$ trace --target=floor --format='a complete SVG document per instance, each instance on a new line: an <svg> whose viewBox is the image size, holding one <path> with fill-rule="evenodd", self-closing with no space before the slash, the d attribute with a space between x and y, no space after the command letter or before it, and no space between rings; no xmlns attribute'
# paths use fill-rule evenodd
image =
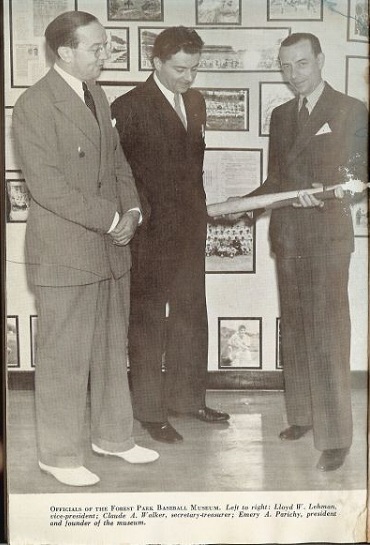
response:
<svg viewBox="0 0 370 545"><path fill-rule="evenodd" d="M314 468L320 453L314 449L311 432L297 442L283 442L278 439L278 434L286 425L283 392L271 391L212 391L207 393L207 404L214 408L221 408L231 414L229 424L206 424L188 417L171 418L171 422L184 437L184 443L169 445L155 442L137 421L134 427L135 440L138 444L157 449L161 455L157 462L143 466L134 466L114 458L100 458L89 449L88 428L86 424L86 442L85 465L100 476L101 482L90 489L71 488L60 484L38 469L35 436L34 396L32 391L11 390L8 396L8 484L10 493L44 493L185 491L224 491L345 490L366 488L367 440L367 391L355 389L353 393L354 433L353 447L343 467L332 473L322 473Z"/></svg>

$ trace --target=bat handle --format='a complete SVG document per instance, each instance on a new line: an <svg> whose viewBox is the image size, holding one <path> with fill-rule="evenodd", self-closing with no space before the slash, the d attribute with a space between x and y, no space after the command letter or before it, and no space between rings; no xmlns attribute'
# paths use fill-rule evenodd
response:
<svg viewBox="0 0 370 545"><path fill-rule="evenodd" d="M295 196L294 198L286 199L272 203L271 204L266 206L265 209L269 210L270 209L275 209L284 207L289 206L296 202L299 202L297 198ZM314 194L317 199L321 200L325 200L330 199L337 198L334 190L327 190L329 191L324 191L317 193Z"/></svg>

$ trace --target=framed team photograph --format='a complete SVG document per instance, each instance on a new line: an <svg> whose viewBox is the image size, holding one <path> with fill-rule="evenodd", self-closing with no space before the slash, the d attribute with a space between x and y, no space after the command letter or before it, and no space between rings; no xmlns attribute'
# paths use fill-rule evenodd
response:
<svg viewBox="0 0 370 545"><path fill-rule="evenodd" d="M19 333L19 321L18 316L14 315L8 315L7 318L7 335L6 340L7 354L6 359L8 368L20 368Z"/></svg>
<svg viewBox="0 0 370 545"><path fill-rule="evenodd" d="M26 184L25 180L6 180L6 218L8 223L23 223L27 221L30 202L30 194Z"/></svg>
<svg viewBox="0 0 370 545"><path fill-rule="evenodd" d="M287 83L281 82L260 82L259 87L259 94L260 98L259 103L259 136L269 136L270 130L270 123L272 111L278 106L290 100L295 96L291 88Z"/></svg>
<svg viewBox="0 0 370 545"><path fill-rule="evenodd" d="M230 197L244 195L258 187L262 181L262 149L240 149L210 148L205 150L204 169L204 183L207 200L207 205L225 201ZM209 219L206 244L206 273L255 273L255 250L256 244L255 237L256 229L250 225L248 219L242 219L233 224L224 221L220 218Z"/></svg>
<svg viewBox="0 0 370 545"><path fill-rule="evenodd" d="M364 42L368 42L369 36L369 7L368 0L348 0L347 36L347 41Z"/></svg>
<svg viewBox="0 0 370 545"><path fill-rule="evenodd" d="M262 318L258 317L236 318L227 318L219 317L218 322L219 356L218 365L218 369L262 369Z"/></svg>
<svg viewBox="0 0 370 545"><path fill-rule="evenodd" d="M107 70L122 71L129 71L130 67L129 34L129 27L112 28L110 27L105 27L107 32L110 49L110 58L104 62L104 66L102 72Z"/></svg>
<svg viewBox="0 0 370 545"><path fill-rule="evenodd" d="M207 113L206 130L215 131L249 131L249 89L226 89L204 88L198 88L205 100Z"/></svg>
<svg viewBox="0 0 370 545"><path fill-rule="evenodd" d="M221 28L196 28L197 32L204 42L198 72L280 72L281 68L278 59L278 53L281 42L290 34L290 28L283 27L253 28ZM139 27L139 71L152 70L151 56L154 43L157 36L165 28L151 27Z"/></svg>
<svg viewBox="0 0 370 545"><path fill-rule="evenodd" d="M107 21L163 21L164 19L163 0L107 0Z"/></svg>
<svg viewBox="0 0 370 545"><path fill-rule="evenodd" d="M368 204L366 197L359 202L353 205L352 206L352 214L354 230L355 237L368 237L369 231L369 217L368 211L369 209Z"/></svg>
<svg viewBox="0 0 370 545"><path fill-rule="evenodd" d="M139 82L128 82L123 83L99 81L99 84L104 91L107 97L109 104L113 103L115 99L121 96L131 90L137 86Z"/></svg>
<svg viewBox="0 0 370 545"><path fill-rule="evenodd" d="M196 12L196 24L199 25L205 24L206 25L210 24L223 25L241 25L241 14L242 4L241 0L195 0Z"/></svg>
<svg viewBox="0 0 370 545"><path fill-rule="evenodd" d="M36 351L37 329L37 315L31 315L30 318L30 341L31 347L30 345L31 361L31 367L33 368L35 367L36 357Z"/></svg>
<svg viewBox="0 0 370 545"><path fill-rule="evenodd" d="M361 56L346 56L346 84L345 91L347 95L354 97L362 101L368 108L369 100L369 89L368 85L369 75L369 58Z"/></svg>
<svg viewBox="0 0 370 545"><path fill-rule="evenodd" d="M282 357L281 344L281 320L279 316L277 319L276 317L276 369L282 369L283 367Z"/></svg>
<svg viewBox="0 0 370 545"><path fill-rule="evenodd" d="M267 0L267 20L270 21L323 21L323 0Z"/></svg>

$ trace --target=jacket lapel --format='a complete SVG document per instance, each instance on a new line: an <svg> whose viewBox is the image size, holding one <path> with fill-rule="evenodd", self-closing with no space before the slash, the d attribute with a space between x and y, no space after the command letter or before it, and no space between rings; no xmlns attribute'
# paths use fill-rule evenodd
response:
<svg viewBox="0 0 370 545"><path fill-rule="evenodd" d="M74 91L53 68L49 70L48 77L48 82L53 93L55 107L61 111L69 120L73 124L78 127L93 144L99 149L100 145L100 129L94 117Z"/></svg>
<svg viewBox="0 0 370 545"><path fill-rule="evenodd" d="M288 162L294 161L297 156L310 143L312 138L316 135L317 131L326 123L329 123L336 111L335 101L332 100L331 95L331 87L326 83L324 90L316 105L310 115L307 123L303 131L299 134L298 134L288 155ZM298 102L295 100L296 116L297 114Z"/></svg>
<svg viewBox="0 0 370 545"><path fill-rule="evenodd" d="M148 87L149 91L153 98L157 103L157 111L159 115L168 121L173 127L174 123L182 132L186 134L186 130L175 110L161 91L156 84L152 74L148 79L146 83ZM187 112L187 122L189 122L189 117ZM186 109L186 103L185 106Z"/></svg>

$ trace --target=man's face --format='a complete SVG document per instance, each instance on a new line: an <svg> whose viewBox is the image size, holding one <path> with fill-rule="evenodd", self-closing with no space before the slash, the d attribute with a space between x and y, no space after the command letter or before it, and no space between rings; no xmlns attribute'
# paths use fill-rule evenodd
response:
<svg viewBox="0 0 370 545"><path fill-rule="evenodd" d="M321 80L321 73L324 63L324 55L321 53L315 56L311 44L309 40L303 40L293 45L285 47L281 47L279 55L281 66L285 77L288 81L300 95L306 96L313 92Z"/></svg>
<svg viewBox="0 0 370 545"><path fill-rule="evenodd" d="M156 56L153 61L156 73L161 83L168 89L174 93L184 93L190 88L197 74L200 57L200 53L192 54L188 54L183 51L180 51L166 61L162 61Z"/></svg>
<svg viewBox="0 0 370 545"><path fill-rule="evenodd" d="M66 48L69 68L71 74L82 81L86 81L96 79L100 74L105 60L109 58L109 45L106 32L103 26L97 22L93 22L76 30L76 34L79 42L77 48Z"/></svg>

